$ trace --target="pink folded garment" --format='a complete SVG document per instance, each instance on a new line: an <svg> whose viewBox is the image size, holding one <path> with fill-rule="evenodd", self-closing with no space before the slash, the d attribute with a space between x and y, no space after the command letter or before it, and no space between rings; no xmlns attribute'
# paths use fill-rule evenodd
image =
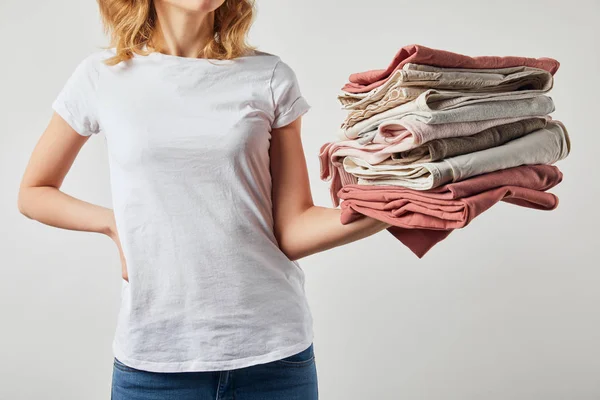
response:
<svg viewBox="0 0 600 400"><path fill-rule="evenodd" d="M555 165L535 165L515 167L477 176L463 181L452 183L426 191L420 191L394 186L346 185L339 190L338 197L343 200L341 204L341 224L348 224L365 215L393 225L386 229L403 243L421 259L434 245L443 240L454 230L465 227L476 217L500 201L534 209L545 210L555 209L558 204L558 197L545 191L561 183L563 175Z"/></svg>
<svg viewBox="0 0 600 400"><path fill-rule="evenodd" d="M380 86L389 79L393 72L401 68L407 63L423 64L437 67L493 69L521 66L525 66L543 69L554 75L560 66L557 60L550 58L534 58L510 56L484 56L472 57L447 51L434 49L422 45L412 44L401 48L396 54L393 60L386 69L381 69L351 74L348 81L341 90L351 93L361 93L368 92Z"/></svg>

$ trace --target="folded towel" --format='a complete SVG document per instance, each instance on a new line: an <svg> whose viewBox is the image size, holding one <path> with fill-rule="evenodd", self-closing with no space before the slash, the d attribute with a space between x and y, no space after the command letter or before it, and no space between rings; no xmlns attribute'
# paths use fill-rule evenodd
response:
<svg viewBox="0 0 600 400"><path fill-rule="evenodd" d="M535 58L508 56L501 57L497 56L485 56L471 57L457 53L430 48L422 45L412 44L401 48L386 69L372 70L349 75L349 82L342 87L343 91L354 93L368 92L384 84L394 71L401 69L406 63L424 64L439 67L492 69L521 66L525 66L543 69L554 75L560 66L559 62L551 58Z"/></svg>
<svg viewBox="0 0 600 400"><path fill-rule="evenodd" d="M440 91L433 89L429 89L414 100L375 115L348 128L340 128L338 135L339 139L355 139L378 129L393 129L398 120L406 116L412 116L416 119L429 124L435 124L479 121L493 119L526 116L540 116L548 114L554 111L554 104L551 98L545 95L541 95L533 91L509 92L486 94L481 94Z"/></svg>
<svg viewBox="0 0 600 400"><path fill-rule="evenodd" d="M546 127L533 132L500 146L454 157L435 162L406 165L400 165L394 160L387 160L378 164L370 164L359 158L348 156L344 158L342 163L345 170L359 178L358 185L393 185L402 186L418 190L426 190L440 186L447 183L460 181L481 174L522 165L545 164L552 164L566 157L570 151L570 143L568 133L561 121L553 120L548 122Z"/></svg>
<svg viewBox="0 0 600 400"><path fill-rule="evenodd" d="M401 70L397 70L385 84L363 96L358 97L354 94L347 93L337 96L344 108L350 110L341 127L349 127L354 125L358 122L412 100L427 89L450 90L465 93L491 93L526 90L536 90L541 94L549 91L553 85L553 76L545 70L523 66L499 69L478 69L474 70L450 68L442 68L408 63ZM402 90L411 88L415 90Z"/></svg>
<svg viewBox="0 0 600 400"><path fill-rule="evenodd" d="M532 165L515 167L494 172L426 191L419 191L393 186L346 185L337 193L342 200L341 224L347 224L365 215L382 221L392 225L387 230L408 247L420 258L436 244L447 237L455 229L465 227L476 217L500 201L541 210L551 210L557 207L558 199L554 194L544 192L562 181L562 174L557 167L549 165Z"/></svg>

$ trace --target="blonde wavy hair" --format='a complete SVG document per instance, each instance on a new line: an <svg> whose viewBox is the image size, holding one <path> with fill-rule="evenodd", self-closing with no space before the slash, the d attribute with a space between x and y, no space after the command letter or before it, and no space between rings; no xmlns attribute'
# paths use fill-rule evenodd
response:
<svg viewBox="0 0 600 400"><path fill-rule="evenodd" d="M116 48L116 55L104 61L108 65L114 65L132 58L134 54L147 55L156 50L157 18L153 0L98 0L99 7L105 33L110 36L110 47ZM206 58L223 60L236 58L257 47L247 44L247 35L255 16L254 0L227 0L214 11L214 35L200 52Z"/></svg>

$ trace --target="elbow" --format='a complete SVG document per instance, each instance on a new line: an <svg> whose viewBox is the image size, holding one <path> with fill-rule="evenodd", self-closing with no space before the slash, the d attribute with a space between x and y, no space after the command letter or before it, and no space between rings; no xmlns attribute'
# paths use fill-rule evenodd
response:
<svg viewBox="0 0 600 400"><path fill-rule="evenodd" d="M295 261L306 256L298 241L284 235L276 234L276 238L278 245L280 249L286 256L286 257L292 261Z"/></svg>
<svg viewBox="0 0 600 400"><path fill-rule="evenodd" d="M289 260L294 261L298 260L298 259L302 258L302 255L297 251L292 250L294 249L282 249L282 251L286 256Z"/></svg>
<svg viewBox="0 0 600 400"><path fill-rule="evenodd" d="M310 238L311 235L306 232L306 220L304 212L311 207L307 207L303 212L298 213L298 216L293 218L276 218L273 232L280 250L292 261L295 261L312 254L313 239Z"/></svg>
<svg viewBox="0 0 600 400"><path fill-rule="evenodd" d="M284 235L282 235L280 231L276 230L273 232L278 246L282 253L286 255L286 257L292 261L295 261L296 257L296 254L294 254L294 249L290 246L288 245L287 240Z"/></svg>
<svg viewBox="0 0 600 400"><path fill-rule="evenodd" d="M19 190L17 198L17 207L19 212L26 217L30 219L32 219L31 218L28 212L27 201L27 195L28 191L27 188L21 187Z"/></svg>
<svg viewBox="0 0 600 400"><path fill-rule="evenodd" d="M281 251L285 254L288 259L292 261L295 261L303 257L303 256L299 251L295 249L291 249L285 246L280 246Z"/></svg>

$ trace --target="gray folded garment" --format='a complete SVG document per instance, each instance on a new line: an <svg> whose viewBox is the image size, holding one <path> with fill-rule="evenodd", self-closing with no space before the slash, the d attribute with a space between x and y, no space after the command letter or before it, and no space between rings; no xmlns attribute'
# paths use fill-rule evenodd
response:
<svg viewBox="0 0 600 400"><path fill-rule="evenodd" d="M342 165L345 171L357 177L358 185L394 185L406 187L418 190L426 190L437 187L447 183L460 181L474 176L521 165L552 164L566 157L570 151L570 141L566 128L560 121L552 120L544 127L519 138L499 146L475 152L448 158L434 162L417 163L408 165L398 165L395 160L389 159L381 163L372 165L357 157L347 156L343 159Z"/></svg>
<svg viewBox="0 0 600 400"><path fill-rule="evenodd" d="M436 161L455 156L466 154L499 146L537 130L544 128L546 125L549 117L535 117L489 128L473 135L461 137L438 139L433 140L413 149L401 152L393 153L390 157L396 161L396 165L406 165L410 164Z"/></svg>

